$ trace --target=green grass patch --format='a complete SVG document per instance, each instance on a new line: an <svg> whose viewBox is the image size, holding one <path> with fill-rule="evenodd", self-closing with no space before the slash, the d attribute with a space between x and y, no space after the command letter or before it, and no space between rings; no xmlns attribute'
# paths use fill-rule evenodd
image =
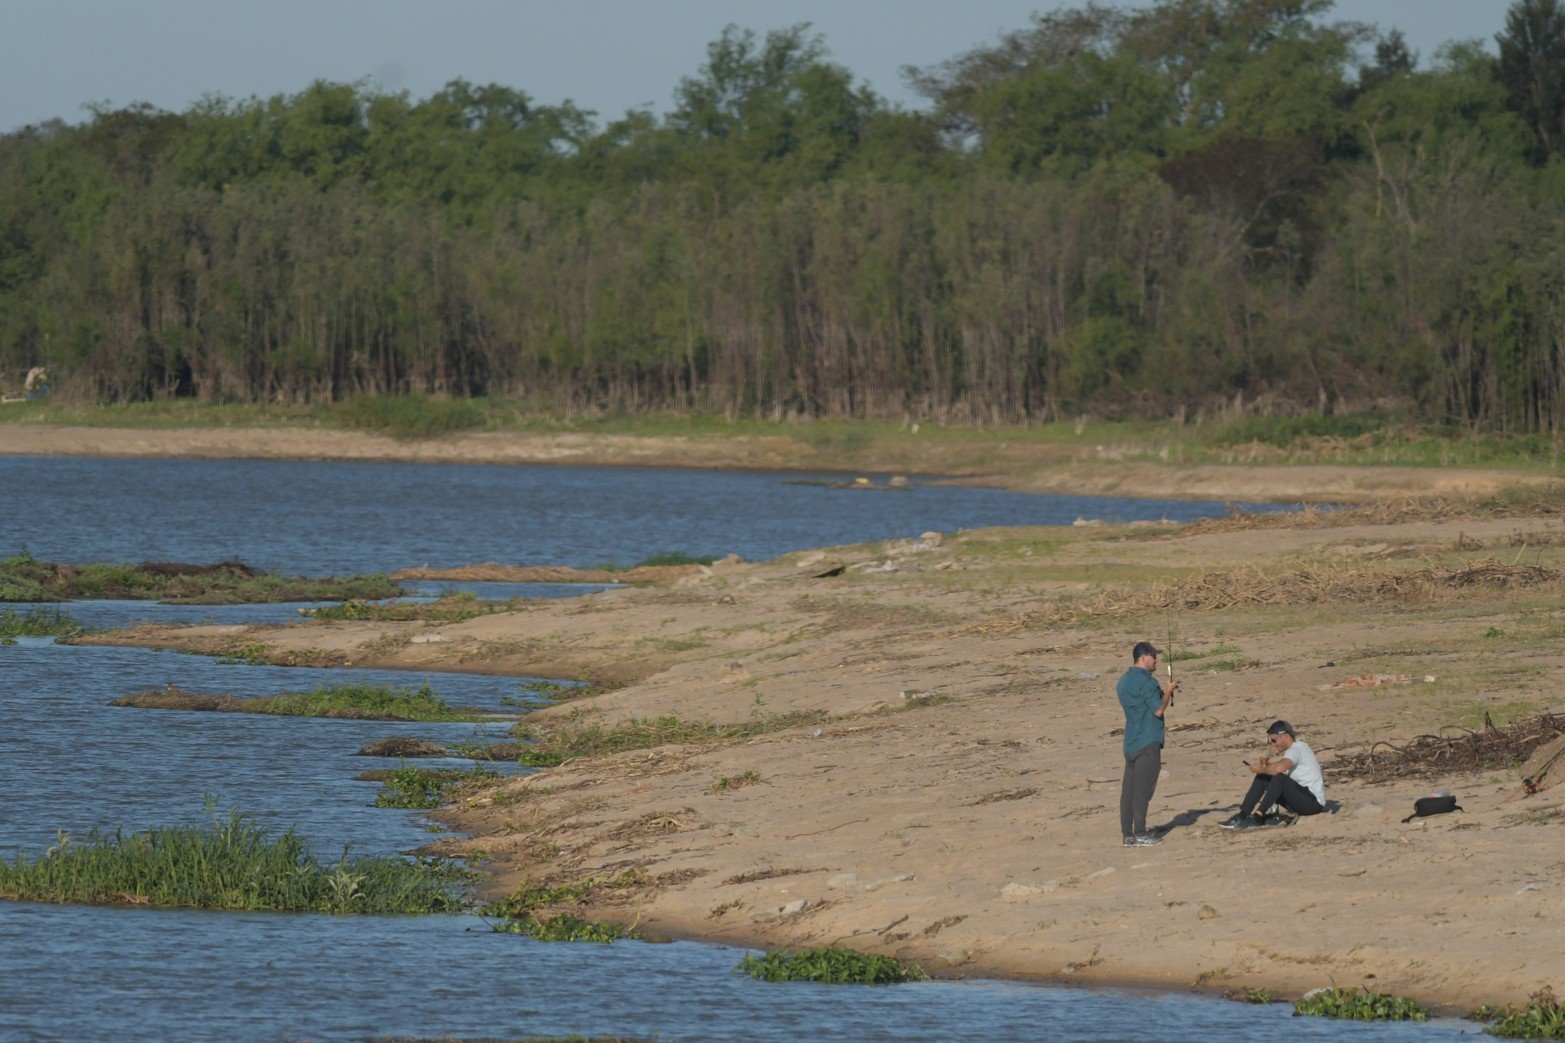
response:
<svg viewBox="0 0 1565 1043"><path fill-rule="evenodd" d="M928 980L928 975L921 967L886 956L835 947L793 951L776 951L760 956L745 956L735 968L761 981L776 982L806 981L833 984L888 984Z"/></svg>
<svg viewBox="0 0 1565 1043"><path fill-rule="evenodd" d="M599 694L623 686L619 684L582 683L545 679L535 679L519 683L517 696L502 696L501 705L521 707L544 706Z"/></svg>
<svg viewBox="0 0 1565 1043"><path fill-rule="evenodd" d="M234 910L373 914L457 912L467 907L472 872L450 862L377 856L343 857L333 863L321 862L292 830L274 838L236 812L225 819L215 816L211 827L183 827L106 835L94 832L78 843L62 833L58 843L37 860L0 861L0 898L69 904L128 905Z"/></svg>
<svg viewBox="0 0 1565 1043"><path fill-rule="evenodd" d="M328 621L375 621L397 622L414 621L453 623L508 610L515 607L510 601L483 600L470 593L458 593L429 602L394 601L386 603L369 602L357 599L349 599L337 604L304 610L302 614L309 618Z"/></svg>
<svg viewBox="0 0 1565 1043"><path fill-rule="evenodd" d="M641 886L645 881L644 870L632 869L613 877L590 877L584 880L563 884L532 883L521 886L504 899L486 906L482 911L483 915L507 921L537 920L539 910L568 906L581 906L608 893L621 892Z"/></svg>
<svg viewBox="0 0 1565 1043"><path fill-rule="evenodd" d="M702 565L710 565L718 559L715 555L692 555L680 550L674 550L654 553L628 566L613 562L604 562L590 567L595 570L610 572L625 572L644 567L660 567Z"/></svg>
<svg viewBox="0 0 1565 1043"><path fill-rule="evenodd" d="M1565 1008L1555 998L1552 990L1546 988L1532 995L1527 1003L1520 1007L1500 1007L1486 1006L1474 1011L1472 1017L1476 1020L1493 1022L1484 1029L1487 1034L1505 1038L1544 1039L1565 1039Z"/></svg>
<svg viewBox="0 0 1565 1043"><path fill-rule="evenodd" d="M178 709L309 717L419 722L472 722L480 719L480 715L471 710L453 707L434 693L427 683L416 689L368 685L329 686L309 691L250 698L192 693L173 687L125 696L110 705L154 709Z"/></svg>
<svg viewBox="0 0 1565 1043"><path fill-rule="evenodd" d="M1246 417L1227 423L1183 423L1164 421L1070 421L977 427L924 423L915 431L902 422L854 420L767 421L688 412L564 414L547 409L520 407L515 401L410 395L360 399L332 406L261 404L205 404L183 399L112 405L69 403L59 400L10 405L0 412L0 421L127 428L332 427L371 431L406 438L428 438L477 428L547 434L559 432L714 441L741 438L790 438L806 452L807 467L850 467L871 452L889 468L916 469L920 460L937 459L942 470L994 469L1010 447L1044 446L1100 452L1114 459L1164 462L1175 465L1260 459L1297 463L1398 464L1417 466L1483 465L1538 469L1557 466L1557 448L1550 434L1473 433L1461 427L1420 423L1395 414Z"/></svg>
<svg viewBox="0 0 1565 1043"><path fill-rule="evenodd" d="M655 553L644 558L636 563L632 568L695 565L712 565L717 559L715 555L692 555L679 550L672 550Z"/></svg>
<svg viewBox="0 0 1565 1043"><path fill-rule="evenodd" d="M49 636L68 639L81 636L87 629L76 619L57 609L39 606L24 612L9 609L0 611L0 640L22 636L36 637Z"/></svg>
<svg viewBox="0 0 1565 1043"><path fill-rule="evenodd" d="M1362 987L1352 988L1338 988L1334 987L1315 991L1294 1003L1295 1014L1361 1021L1426 1021L1430 1015L1428 1009L1412 1000L1387 994L1372 992Z"/></svg>
<svg viewBox="0 0 1565 1043"><path fill-rule="evenodd" d="M1184 649L1177 651L1170 651L1163 657L1165 662L1179 662L1203 659L1218 655L1237 655L1241 650L1234 646L1221 643L1215 647L1203 649Z"/></svg>
<svg viewBox="0 0 1565 1043"><path fill-rule="evenodd" d="M384 574L314 579L261 573L237 561L206 565L149 562L138 565L122 563L92 563L78 566L38 560L25 550L0 561L0 602L100 599L154 600L176 604L238 604L390 598L402 593L400 586Z"/></svg>
<svg viewBox="0 0 1565 1043"><path fill-rule="evenodd" d="M1519 719L1537 714L1541 708L1535 702L1511 701L1501 704L1474 702L1462 702L1448 709L1450 725L1472 731L1482 731L1489 723L1504 728Z"/></svg>
<svg viewBox="0 0 1565 1043"><path fill-rule="evenodd" d="M497 773L480 767L456 770L450 769L431 769L400 765L386 773L374 805L383 808L430 809L448 803L447 795L449 791L464 784L488 782L499 777Z"/></svg>
<svg viewBox="0 0 1565 1043"><path fill-rule="evenodd" d="M1259 666L1259 662L1237 655L1233 655L1207 662L1203 664L1207 670L1215 672L1231 672L1252 669Z"/></svg>
<svg viewBox="0 0 1565 1043"><path fill-rule="evenodd" d="M590 921L568 914L560 914L552 917L544 918L528 915L518 919L510 919L491 924L494 931L525 935L542 942L578 942L607 943L636 936L620 924Z"/></svg>
<svg viewBox="0 0 1565 1043"><path fill-rule="evenodd" d="M721 776L714 780L709 789L710 792L725 792L758 784L763 781L761 775L752 768L733 776Z"/></svg>
<svg viewBox="0 0 1565 1043"><path fill-rule="evenodd" d="M471 400L414 395L357 398L332 408L329 414L331 421L341 427L388 435L401 439L429 439L482 428L489 425L489 416L483 403Z"/></svg>
<svg viewBox="0 0 1565 1043"><path fill-rule="evenodd" d="M513 731L515 735L529 744L519 759L522 766L553 767L573 759L674 744L696 743L744 738L808 724L826 722L828 715L818 712L802 712L762 718L740 724L723 725L685 721L672 714L650 719L631 719L608 727L598 724L558 728L544 731L523 726Z"/></svg>

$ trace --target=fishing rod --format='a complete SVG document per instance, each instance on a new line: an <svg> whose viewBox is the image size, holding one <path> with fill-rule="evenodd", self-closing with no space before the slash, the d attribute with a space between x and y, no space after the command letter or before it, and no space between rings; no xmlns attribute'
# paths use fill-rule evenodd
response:
<svg viewBox="0 0 1565 1043"><path fill-rule="evenodd" d="M1172 705L1174 698L1174 689L1175 683L1173 661L1172 620L1171 612L1166 615L1167 633L1165 666L1169 685L1169 704Z"/></svg>

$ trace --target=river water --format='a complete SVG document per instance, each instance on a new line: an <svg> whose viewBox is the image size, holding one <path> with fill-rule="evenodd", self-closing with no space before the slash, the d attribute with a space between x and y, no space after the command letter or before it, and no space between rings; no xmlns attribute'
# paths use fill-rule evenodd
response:
<svg viewBox="0 0 1565 1043"><path fill-rule="evenodd" d="M1290 1018L1288 1006L1246 1006L1205 998L977 981L860 989L757 983L732 971L743 951L695 943L588 945L546 944L489 932L477 917L342 917L70 907L0 902L0 1039L355 1039L380 1036L612 1035L675 1040L1128 1039L1205 1040L1212 1035L1287 1032L1292 1039L1433 1040L1456 1036L1460 1026L1366 1026ZM312 575L488 561L563 564L630 563L659 550L769 557L787 550L983 525L1068 522L1076 518L1188 518L1221 510L1214 504L1046 497L936 486L876 493L789 484L778 474L340 463L0 458L0 557L26 548L40 558L64 561L240 559L264 568ZM207 657L132 648L67 647L25 638L0 651L0 858L37 857L62 831L133 830L203 821L208 805L242 811L271 829L295 828L322 855L404 852L430 839L429 822L414 812L372 808L376 787L352 776L394 762L355 755L365 743L399 733L449 742L499 739L500 725L414 725L109 708L117 695L166 686L253 696L347 681L430 686L452 703L498 709L520 697L517 677L225 665ZM103 601L71 607L84 622L99 627L149 619L201 622L286 622L303 606L190 607ZM498 596L563 596L577 587L479 587Z"/></svg>

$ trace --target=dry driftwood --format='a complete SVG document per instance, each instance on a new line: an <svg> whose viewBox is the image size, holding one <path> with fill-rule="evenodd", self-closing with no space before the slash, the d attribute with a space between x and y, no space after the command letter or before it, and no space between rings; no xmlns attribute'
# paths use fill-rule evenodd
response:
<svg viewBox="0 0 1565 1043"><path fill-rule="evenodd" d="M1331 766L1332 776L1376 783L1408 778L1423 778L1502 768L1511 769L1521 765L1540 748L1565 735L1565 716L1543 713L1536 716L1519 720L1505 727L1495 727L1486 720L1486 727L1478 731L1459 729L1459 734L1420 735L1402 744L1380 741L1360 753L1339 756Z"/></svg>

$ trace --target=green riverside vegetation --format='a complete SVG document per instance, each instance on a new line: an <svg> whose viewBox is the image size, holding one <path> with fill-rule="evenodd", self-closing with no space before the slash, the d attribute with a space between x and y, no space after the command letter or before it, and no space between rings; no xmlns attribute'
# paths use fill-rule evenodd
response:
<svg viewBox="0 0 1565 1043"><path fill-rule="evenodd" d="M1555 997L1551 989L1545 988L1529 998L1528 1003L1520 1007L1481 1007L1472 1014L1475 1019L1492 1022L1484 1029L1488 1034L1505 1038L1541 1039L1565 1039L1565 1007Z"/></svg>
<svg viewBox="0 0 1565 1043"><path fill-rule="evenodd" d="M928 974L919 966L902 962L890 957L842 948L821 948L797 951L776 951L760 956L745 956L735 968L761 981L774 982L807 981L832 984L888 984L928 980Z"/></svg>
<svg viewBox="0 0 1565 1043"><path fill-rule="evenodd" d="M138 565L98 563L77 566L41 561L25 551L0 560L0 602L42 602L78 599L116 599L153 600L185 604L224 604L386 598L403 593L397 583L382 575L313 579L260 573L237 561L206 565L149 562Z"/></svg>
<svg viewBox="0 0 1565 1043"><path fill-rule="evenodd" d="M553 917L541 918L530 915L517 919L504 920L492 924L493 929L498 932L527 935L538 941L552 942L556 941L610 943L617 940L637 937L620 925L611 923L588 921L570 914L560 914Z"/></svg>
<svg viewBox="0 0 1565 1043"><path fill-rule="evenodd" d="M632 719L607 727L597 723L542 730L522 726L512 731L527 744L518 759L523 766L552 767L571 759L667 745L744 738L828 720L828 715L816 712L800 712L761 718L740 724L720 725L707 722L687 722L672 714L648 719Z"/></svg>
<svg viewBox="0 0 1565 1043"><path fill-rule="evenodd" d="M0 610L0 641L6 641L19 636L51 636L68 639L80 636L86 632L86 628L77 620L61 610L39 606L22 613L12 609Z"/></svg>
<svg viewBox="0 0 1565 1043"><path fill-rule="evenodd" d="M404 765L400 765L386 773L375 801L377 807L420 809L436 808L447 802L446 793L452 788L465 783L490 781L498 777L497 773L478 767L460 770L440 769L428 769Z"/></svg>
<svg viewBox="0 0 1565 1043"><path fill-rule="evenodd" d="M377 856L349 857L346 851L334 864L320 861L292 830L274 838L236 813L225 819L216 816L211 826L156 829L130 835L93 833L78 842L62 834L58 843L37 860L0 861L0 899L48 902L237 910L376 914L457 912L467 907L471 872L452 863Z"/></svg>
<svg viewBox="0 0 1565 1043"><path fill-rule="evenodd" d="M351 598L338 604L303 610L303 616L319 620L418 621L453 623L512 609L517 605L509 601L482 600L469 593L458 593L439 598L431 602L397 601L381 604Z"/></svg>
<svg viewBox="0 0 1565 1043"><path fill-rule="evenodd" d="M804 26L722 32L659 116L644 108L601 119L570 104L540 104L520 86L455 81L425 98L323 80L273 98L206 98L178 113L138 104L0 134L0 391L16 393L29 366L50 367L57 397L75 402L219 401L260 416L262 402L319 410L322 422L418 438L488 427L487 399L552 413L695 411L720 418L882 419L988 425L1091 416L1297 415L1349 441L1371 433L1339 422L1374 409L1459 431L1555 436L1565 419L1565 313L1556 307L1565 258L1555 247L1565 220L1565 22L1558 0L1492 4L1494 51L1457 41L1420 57L1397 31L1336 21L1330 0L1156 0L1142 5L1086 4L1038 15L992 42L910 73L923 105L898 108L868 89ZM33 416L25 403L0 405L0 415Z"/></svg>
<svg viewBox="0 0 1565 1043"><path fill-rule="evenodd" d="M370 685L329 686L309 691L248 698L225 695L204 695L182 691L170 685L166 689L128 695L115 700L110 705L154 709L180 709L293 716L428 722L467 722L479 720L482 715L474 711L450 706L426 684L417 689Z"/></svg>
<svg viewBox="0 0 1565 1043"><path fill-rule="evenodd" d="M1315 991L1294 1003L1295 1014L1361 1021L1425 1021L1430 1014L1426 1008L1412 1000L1387 994L1372 992L1362 987L1352 988L1331 987Z"/></svg>

